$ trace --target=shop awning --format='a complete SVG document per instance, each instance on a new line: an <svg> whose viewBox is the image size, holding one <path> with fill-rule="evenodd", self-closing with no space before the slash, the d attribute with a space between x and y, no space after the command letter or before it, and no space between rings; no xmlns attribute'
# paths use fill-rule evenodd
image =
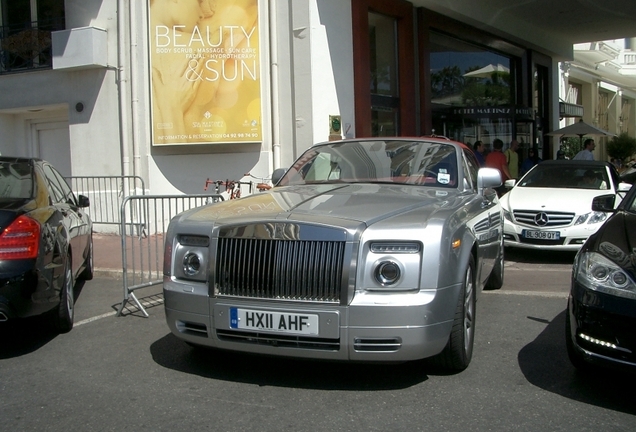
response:
<svg viewBox="0 0 636 432"><path fill-rule="evenodd" d="M583 117L584 111L584 106L565 102L559 102L559 114L561 118L568 117Z"/></svg>

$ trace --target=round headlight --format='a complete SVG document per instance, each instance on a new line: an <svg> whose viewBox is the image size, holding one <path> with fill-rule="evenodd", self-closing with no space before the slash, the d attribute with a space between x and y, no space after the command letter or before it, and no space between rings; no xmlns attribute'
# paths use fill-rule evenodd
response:
<svg viewBox="0 0 636 432"><path fill-rule="evenodd" d="M593 277L597 280L604 280L608 277L609 273L609 271L605 266L597 265L591 269L591 273Z"/></svg>
<svg viewBox="0 0 636 432"><path fill-rule="evenodd" d="M620 287L624 287L628 283L628 279L626 274L622 272L614 272L612 275L612 280L616 286Z"/></svg>
<svg viewBox="0 0 636 432"><path fill-rule="evenodd" d="M397 263L390 261L385 261L379 263L376 268L374 275L376 279L381 285L386 286L394 285L400 279L401 273L400 268Z"/></svg>
<svg viewBox="0 0 636 432"><path fill-rule="evenodd" d="M183 270L186 275L191 276L198 274L201 268L201 260L198 254L192 252L188 252L183 259Z"/></svg>

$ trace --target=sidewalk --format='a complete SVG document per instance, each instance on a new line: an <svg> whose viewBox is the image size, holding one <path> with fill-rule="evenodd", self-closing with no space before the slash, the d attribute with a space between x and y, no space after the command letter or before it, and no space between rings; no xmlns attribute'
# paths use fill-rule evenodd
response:
<svg viewBox="0 0 636 432"><path fill-rule="evenodd" d="M87 320L99 315L99 308L106 304L111 304L111 311L109 315L114 314L119 308L126 294L122 294L123 280L124 276L122 258L122 237L116 234L93 233L93 247L94 271L95 279L83 288L82 301L87 304L82 313L78 313L78 322L83 324L82 319ZM156 277L161 275L162 257L156 256L163 252L163 235L140 238L126 237L127 255L127 279L129 287L141 282L139 270L143 271L146 278L151 274ZM149 286L142 286L134 289L136 297L146 310L163 304L163 298L160 285L153 284ZM144 316L134 302L129 299L122 311L122 315L129 315ZM90 306L94 301L96 306ZM143 263L144 268L140 269Z"/></svg>
<svg viewBox="0 0 636 432"><path fill-rule="evenodd" d="M93 233L93 244L94 272L96 276L113 277L121 277L123 271L122 258L122 239L119 235L113 234L107 234Z"/></svg>
<svg viewBox="0 0 636 432"><path fill-rule="evenodd" d="M125 267L129 276L133 274L162 274L164 238L163 234L156 234L145 237L126 237L126 251L127 263ZM124 266L122 260L122 237L116 234L93 233L93 253L95 274L101 276L122 277Z"/></svg>

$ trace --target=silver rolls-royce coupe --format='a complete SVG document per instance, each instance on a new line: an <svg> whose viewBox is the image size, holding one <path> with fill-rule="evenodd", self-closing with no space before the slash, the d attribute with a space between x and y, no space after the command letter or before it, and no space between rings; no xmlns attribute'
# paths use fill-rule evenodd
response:
<svg viewBox="0 0 636 432"><path fill-rule="evenodd" d="M174 335L191 345L273 355L335 360L399 362L432 357L439 366L454 371L466 369L472 357L475 326L476 297L483 288L499 289L503 284L504 258L502 234L503 214L494 188L501 185L501 175L497 169L480 168L471 150L463 144L445 139L423 137L419 138L362 138L323 143L312 146L287 170L276 170L272 176L273 189L239 199L219 202L182 213L171 221L166 235L163 288L167 323Z"/></svg>

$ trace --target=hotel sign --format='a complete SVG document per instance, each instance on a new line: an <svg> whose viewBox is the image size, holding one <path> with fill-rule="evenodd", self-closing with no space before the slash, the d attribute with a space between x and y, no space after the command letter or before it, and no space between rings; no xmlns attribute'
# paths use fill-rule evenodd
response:
<svg viewBox="0 0 636 432"><path fill-rule="evenodd" d="M513 115L518 120L534 120L534 113L532 108L524 107L511 107L475 106L471 107L452 108L452 114L470 118L505 118L512 119Z"/></svg>

